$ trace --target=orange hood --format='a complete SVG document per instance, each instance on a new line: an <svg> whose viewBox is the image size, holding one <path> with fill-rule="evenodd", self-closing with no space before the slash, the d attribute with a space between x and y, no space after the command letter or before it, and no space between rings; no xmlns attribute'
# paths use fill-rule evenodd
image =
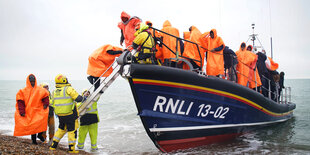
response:
<svg viewBox="0 0 310 155"><path fill-rule="evenodd" d="M253 46L251 45L249 45L245 48L248 49L246 48L251 47L251 52L253 50Z"/></svg>
<svg viewBox="0 0 310 155"><path fill-rule="evenodd" d="M210 32L212 31L214 34L214 38L218 37L217 36L217 30L216 29L212 29Z"/></svg>
<svg viewBox="0 0 310 155"><path fill-rule="evenodd" d="M26 87L29 88L33 88L37 86L37 81L35 75L31 74L30 73L27 77L26 82ZM30 75L33 75L35 78L35 83L34 87L32 87L29 79Z"/></svg>
<svg viewBox="0 0 310 155"><path fill-rule="evenodd" d="M193 26L191 26L191 31L198 30L199 31L197 27Z"/></svg>
<svg viewBox="0 0 310 155"><path fill-rule="evenodd" d="M169 27L170 26L171 28L171 24L167 19L163 24L164 29L165 27Z"/></svg>
<svg viewBox="0 0 310 155"><path fill-rule="evenodd" d="M130 15L124 11L121 13L121 19L124 17L128 18L128 21L130 19Z"/></svg>
<svg viewBox="0 0 310 155"><path fill-rule="evenodd" d="M247 47L245 42L242 42L240 45L239 51L245 51ZM241 46L243 45L241 44L245 44L244 50L242 50Z"/></svg>

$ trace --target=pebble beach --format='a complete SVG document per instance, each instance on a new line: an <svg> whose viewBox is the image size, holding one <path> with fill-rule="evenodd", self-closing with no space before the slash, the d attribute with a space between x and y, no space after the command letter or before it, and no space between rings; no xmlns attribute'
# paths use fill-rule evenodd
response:
<svg viewBox="0 0 310 155"><path fill-rule="evenodd" d="M39 145L32 144L32 142L29 135L29 139L21 138L12 136L4 135L0 133L0 155L12 154L13 155L24 155L28 154L37 155L42 155L59 154L63 155L68 154L68 146L60 145L58 146L56 150L53 151L49 150L49 148L48 144L40 142L41 141L37 140L38 144ZM84 155L91 154L84 151L79 151L79 153Z"/></svg>

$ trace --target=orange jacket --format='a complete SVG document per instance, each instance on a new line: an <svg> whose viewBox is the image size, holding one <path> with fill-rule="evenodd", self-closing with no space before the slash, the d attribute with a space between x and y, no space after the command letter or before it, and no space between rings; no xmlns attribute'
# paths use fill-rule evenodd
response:
<svg viewBox="0 0 310 155"><path fill-rule="evenodd" d="M200 47L200 43L202 34L197 27L193 26L192 27L189 39L188 40L192 42L194 42L198 44L198 49L197 46L194 44L190 43L186 43L186 47L185 45L184 50L183 56L197 60L201 60L202 61L202 67L203 65L205 54L204 50ZM201 64L201 63L195 61L195 62L199 67ZM198 51L199 48L199 52ZM200 54L198 53L200 52Z"/></svg>
<svg viewBox="0 0 310 155"><path fill-rule="evenodd" d="M163 38L163 43L168 46L171 50L175 52L176 50L176 38L170 36L165 34L161 34L161 35ZM171 26L171 23L167 20L163 23L163 27L162 31L163 31L172 35L179 37L179 30ZM163 45L162 50L163 59L175 58L176 56L168 49ZM178 52L180 52L180 46L178 43Z"/></svg>
<svg viewBox="0 0 310 155"><path fill-rule="evenodd" d="M30 135L42 132L47 130L47 122L48 118L49 108L44 109L43 106L42 99L48 97L49 95L48 91L42 87L38 86L37 85L37 80L34 87L32 87L30 82L29 77L31 74L27 76L26 85L27 86L22 89L20 89L16 95L16 102L15 121L14 136L21 136ZM20 115L17 102L19 100L20 100L24 101L25 105L25 116L23 117Z"/></svg>
<svg viewBox="0 0 310 155"><path fill-rule="evenodd" d="M125 40L125 44L127 48L130 45L132 45L132 43L135 37L134 34L136 32L135 29L136 26L141 23L141 20L137 17L133 16L135 17L130 17L130 15L123 11L121 14L121 18L123 17L127 17L128 19L129 20L124 23L125 22L120 22L119 21L118 26L123 32L124 38Z"/></svg>
<svg viewBox="0 0 310 155"><path fill-rule="evenodd" d="M240 49L236 52L237 58L239 62L237 65L237 71L238 83L246 87L249 81L249 87L251 88L255 88L255 82L254 70L253 70L256 64L257 59L257 55L253 53L250 51L246 50L246 48L245 47L243 51L241 48L241 46L240 45ZM256 69L256 79L258 82L257 86L260 86L261 84L257 68ZM251 46L250 44L249 46Z"/></svg>
<svg viewBox="0 0 310 155"><path fill-rule="evenodd" d="M221 37L217 36L217 32L216 29L212 29L211 32L212 30L214 34L214 38L212 39L211 37L207 37L207 47L208 51L207 58L207 64L206 71L207 75L211 75L215 76L220 74L224 74L224 62L223 51L225 47L224 43ZM222 45L224 46L222 50L220 51L211 52L209 51L220 46Z"/></svg>
<svg viewBox="0 0 310 155"><path fill-rule="evenodd" d="M101 47L96 50L90 55L88 59L89 61L88 65L87 74L96 77L100 77L110 66L114 61L116 59L114 58L118 56L121 54L112 55L106 52L109 50L118 51L122 51L122 48L121 48L107 44ZM107 77L108 76L113 72L113 68L110 68L103 76L103 77Z"/></svg>

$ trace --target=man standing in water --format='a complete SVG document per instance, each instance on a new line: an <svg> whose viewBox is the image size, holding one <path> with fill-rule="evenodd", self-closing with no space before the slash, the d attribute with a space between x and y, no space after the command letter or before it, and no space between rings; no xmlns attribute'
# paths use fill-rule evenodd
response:
<svg viewBox="0 0 310 155"><path fill-rule="evenodd" d="M98 126L99 119L97 107L97 101L100 99L98 98L92 105L88 110L87 108L86 114L80 117L80 125L78 139L78 143L77 147L80 149L82 149L84 148L84 144L86 137L86 136L88 132L90 137L91 143L91 151L95 151L98 150L97 144ZM91 94L90 93L86 88L82 93L83 97L87 97ZM78 103L78 107L80 104L82 103Z"/></svg>
<svg viewBox="0 0 310 155"><path fill-rule="evenodd" d="M37 86L36 78L33 74L29 74L26 80L26 87L20 89L16 95L16 104L15 119L15 123L14 136L20 136L31 135L32 143L37 144L36 140L38 132L38 137L42 142L46 141L42 135L47 128L47 122L49 110L47 107L49 106L49 95L48 91L41 87Z"/></svg>
<svg viewBox="0 0 310 155"><path fill-rule="evenodd" d="M77 153L80 151L76 151L75 148L77 134L78 122L78 113L76 105L76 102L81 102L83 101L83 97L78 94L68 81L68 80L65 75L60 74L58 75L57 75L55 79L56 87L52 94L52 102L54 109L55 113L59 118L59 125L58 129L55 134L52 145L50 146L50 150L54 150L57 148L58 144L62 138L67 132L68 134L68 139L69 153Z"/></svg>

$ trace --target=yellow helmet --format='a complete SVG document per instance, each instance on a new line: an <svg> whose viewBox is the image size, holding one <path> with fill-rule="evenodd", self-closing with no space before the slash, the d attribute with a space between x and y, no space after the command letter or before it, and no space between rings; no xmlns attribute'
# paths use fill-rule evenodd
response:
<svg viewBox="0 0 310 155"><path fill-rule="evenodd" d="M67 84L68 82L67 77L62 74L58 74L55 78L55 83L58 84Z"/></svg>

